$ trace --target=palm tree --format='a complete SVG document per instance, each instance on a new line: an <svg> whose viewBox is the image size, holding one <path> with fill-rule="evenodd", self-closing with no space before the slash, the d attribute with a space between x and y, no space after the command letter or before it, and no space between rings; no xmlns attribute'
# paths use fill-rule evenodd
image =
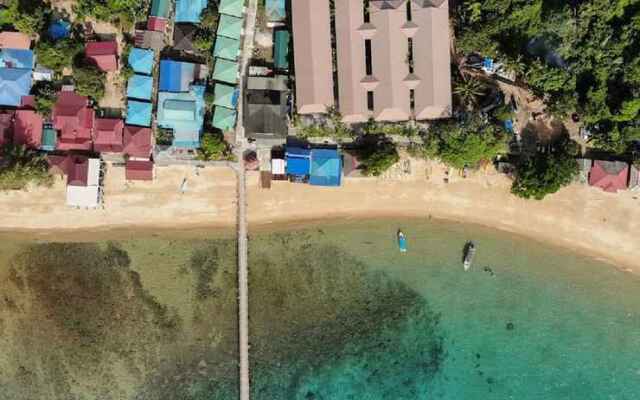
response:
<svg viewBox="0 0 640 400"><path fill-rule="evenodd" d="M472 110L479 105L479 102L485 93L486 89L486 85L481 81L474 78L464 79L457 82L453 90L453 92L458 98L461 104L468 110Z"/></svg>

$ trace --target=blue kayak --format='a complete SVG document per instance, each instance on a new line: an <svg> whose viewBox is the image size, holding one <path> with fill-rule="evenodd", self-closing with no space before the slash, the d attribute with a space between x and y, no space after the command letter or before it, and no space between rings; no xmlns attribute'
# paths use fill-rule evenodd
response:
<svg viewBox="0 0 640 400"><path fill-rule="evenodd" d="M407 251L407 247L406 238L403 232L402 231L398 231L398 244L400 252L405 252Z"/></svg>

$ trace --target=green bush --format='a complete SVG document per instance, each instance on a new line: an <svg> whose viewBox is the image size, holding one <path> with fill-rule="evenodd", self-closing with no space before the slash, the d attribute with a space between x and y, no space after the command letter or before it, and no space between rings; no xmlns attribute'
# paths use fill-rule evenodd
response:
<svg viewBox="0 0 640 400"><path fill-rule="evenodd" d="M49 172L48 164L44 157L39 155L34 151L26 149L25 146L5 145L2 149L2 163L0 167L0 191L11 190L23 190L27 188L29 184L33 184L37 186L49 186L53 183L53 179Z"/></svg>
<svg viewBox="0 0 640 400"><path fill-rule="evenodd" d="M212 161L229 160L232 156L229 145L225 141L222 135L211 133L205 133L201 140L201 146L198 151L197 158L203 161Z"/></svg>
<svg viewBox="0 0 640 400"><path fill-rule="evenodd" d="M35 84L32 89L32 92L35 97L36 103L36 111L40 114L44 116L49 116L55 103L56 99L56 90L55 86L52 82L44 81L40 81Z"/></svg>
<svg viewBox="0 0 640 400"><path fill-rule="evenodd" d="M396 146L391 140L383 135L366 135L361 138L360 145L356 152L365 175L380 176L392 166L399 161L399 155L397 151Z"/></svg>
<svg viewBox="0 0 640 400"><path fill-rule="evenodd" d="M90 97L97 101L98 101L104 97L106 80L106 74L95 66L92 65L86 62L83 62L73 67L73 77L75 84L75 89L78 94Z"/></svg>
<svg viewBox="0 0 640 400"><path fill-rule="evenodd" d="M52 42L46 39L38 41L35 50L38 59L38 63L55 71L56 73L61 74L65 67L71 67L76 56L82 52L84 44L71 38L67 38Z"/></svg>
<svg viewBox="0 0 640 400"><path fill-rule="evenodd" d="M19 31L28 35L32 36L40 32L44 27L47 21L50 10L46 7L44 2L40 1L16 0L8 0L3 3L6 7L0 10L0 24L5 25L12 25Z"/></svg>

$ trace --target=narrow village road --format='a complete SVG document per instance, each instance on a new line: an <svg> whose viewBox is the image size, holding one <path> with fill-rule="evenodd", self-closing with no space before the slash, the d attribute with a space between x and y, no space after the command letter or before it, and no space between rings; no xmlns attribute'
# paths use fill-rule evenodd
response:
<svg viewBox="0 0 640 400"><path fill-rule="evenodd" d="M243 117L244 84L253 50L253 44L255 32L257 5L257 0L250 0L245 13L245 28L241 62L240 63L240 78L237 114L236 137L236 154L238 161L237 180L238 246L238 295L239 311L238 315L239 335L239 374L240 400L250 400L249 332L249 316L248 301L249 297L248 276L248 237L247 214L246 183L246 176L243 155L247 144L244 132Z"/></svg>

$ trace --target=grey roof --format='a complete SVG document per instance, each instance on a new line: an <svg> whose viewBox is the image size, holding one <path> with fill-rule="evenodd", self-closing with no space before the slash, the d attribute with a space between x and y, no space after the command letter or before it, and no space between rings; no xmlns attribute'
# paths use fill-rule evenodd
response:
<svg viewBox="0 0 640 400"><path fill-rule="evenodd" d="M283 75L277 75L273 77L249 77L247 81L247 89L252 90L265 90L286 91L288 90L287 85L287 77Z"/></svg>
<svg viewBox="0 0 640 400"><path fill-rule="evenodd" d="M406 0L370 0L370 6L373 6L379 9L395 9L404 4Z"/></svg>
<svg viewBox="0 0 640 400"><path fill-rule="evenodd" d="M175 25L174 34L174 48L178 50L193 51L193 41L195 34L196 30L196 26L193 24L184 24L180 23Z"/></svg>
<svg viewBox="0 0 640 400"><path fill-rule="evenodd" d="M254 138L262 136L286 137L288 132L287 119L286 95L280 91L270 90L247 90L245 100L245 113L244 122L247 135Z"/></svg>
<svg viewBox="0 0 640 400"><path fill-rule="evenodd" d="M425 8L430 7L439 7L443 4L445 0L413 0L413 3L419 7Z"/></svg>
<svg viewBox="0 0 640 400"><path fill-rule="evenodd" d="M135 43L136 47L138 47L156 50L161 50L165 47L164 38L165 34L161 32L144 30L145 31L139 30L141 31L136 31L135 38Z"/></svg>

